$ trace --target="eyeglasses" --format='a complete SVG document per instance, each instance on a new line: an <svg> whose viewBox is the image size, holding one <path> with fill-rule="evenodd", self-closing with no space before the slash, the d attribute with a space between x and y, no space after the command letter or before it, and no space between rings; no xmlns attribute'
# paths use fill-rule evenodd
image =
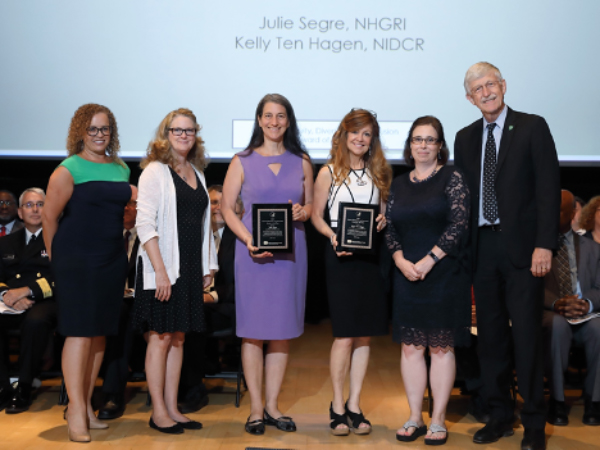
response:
<svg viewBox="0 0 600 450"><path fill-rule="evenodd" d="M352 108L351 111L352 112L359 110L367 111L369 113L376 119L377 117L377 113L371 110L368 110L364 108Z"/></svg>
<svg viewBox="0 0 600 450"><path fill-rule="evenodd" d="M500 83L499 81L489 81L483 85L479 85L472 89L471 92L472 94L481 95L483 91L484 85L487 89L488 90L492 90L497 87Z"/></svg>
<svg viewBox="0 0 600 450"><path fill-rule="evenodd" d="M195 128L188 128L184 129L180 128L169 128L168 130L175 136L180 136L184 133L184 131L187 136L193 136L197 133Z"/></svg>
<svg viewBox="0 0 600 450"><path fill-rule="evenodd" d="M10 200L0 200L0 207L5 206L10 206L14 204L14 202Z"/></svg>
<svg viewBox="0 0 600 450"><path fill-rule="evenodd" d="M414 144L419 145L425 142L427 146L428 145L433 145L438 142L439 142L439 139L438 139L431 137L424 138L420 136L416 136L418 137L412 137L410 141Z"/></svg>
<svg viewBox="0 0 600 450"><path fill-rule="evenodd" d="M112 132L112 128L111 126L107 126L99 127L91 126L87 128L87 134L90 136L97 136L100 131L103 136L110 135Z"/></svg>
<svg viewBox="0 0 600 450"><path fill-rule="evenodd" d="M34 206L38 208L43 208L44 204L43 200L38 202L27 202L21 206L27 209L32 209Z"/></svg>

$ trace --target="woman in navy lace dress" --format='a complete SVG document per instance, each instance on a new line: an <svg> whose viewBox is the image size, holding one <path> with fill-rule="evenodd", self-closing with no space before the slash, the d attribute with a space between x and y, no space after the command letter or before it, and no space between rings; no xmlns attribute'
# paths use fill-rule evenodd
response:
<svg viewBox="0 0 600 450"><path fill-rule="evenodd" d="M450 166L445 166L449 154L440 121L434 117L426 116L418 119L412 124L405 146L404 156L407 163L413 170L396 178L392 185L386 209L387 224L386 241L397 268L394 275L393 339L402 344L401 369L411 413L409 419L396 434L399 441L411 441L424 434L427 444L439 445L446 442L445 411L454 380L455 368L454 347L470 344L470 283L464 246L469 222L469 192L461 172ZM434 399L432 422L428 431L422 419L422 401L427 382L427 373L424 354L428 346L431 356L430 381Z"/></svg>

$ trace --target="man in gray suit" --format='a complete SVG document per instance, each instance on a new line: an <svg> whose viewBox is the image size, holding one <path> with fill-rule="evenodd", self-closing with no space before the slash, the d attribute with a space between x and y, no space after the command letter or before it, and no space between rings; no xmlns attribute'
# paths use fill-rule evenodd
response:
<svg viewBox="0 0 600 450"><path fill-rule="evenodd" d="M600 362L600 316L579 324L570 324L567 319L575 319L600 310L600 246L592 240L580 236L571 230L571 222L575 213L575 198L569 191L562 190L561 203L559 249L553 258L552 269L544 279L545 291L545 309L543 318L546 372L550 383L550 400L547 418L548 423L565 427L568 423L568 413L564 398L564 374L567 370L570 350L572 343L585 348L587 362L587 373L584 386L585 408L583 423L587 425L600 425L600 373L598 369Z"/></svg>

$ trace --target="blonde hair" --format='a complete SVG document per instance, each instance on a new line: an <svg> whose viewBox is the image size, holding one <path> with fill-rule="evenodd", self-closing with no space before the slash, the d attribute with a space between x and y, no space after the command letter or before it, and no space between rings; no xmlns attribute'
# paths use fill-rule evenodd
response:
<svg viewBox="0 0 600 450"><path fill-rule="evenodd" d="M180 108L170 112L161 122L156 131L154 139L150 142L147 149L146 156L140 163L142 169L146 167L151 161L157 161L170 166L174 168L175 159L172 152L172 148L168 138L169 129L174 119L179 116L185 116L193 121L196 132L195 142L186 159L199 170L203 171L208 164L207 156L205 150L203 139L197 134L201 128L197 121L196 117L192 111L186 108Z"/></svg>
<svg viewBox="0 0 600 450"><path fill-rule="evenodd" d="M333 166L333 180L335 185L342 185L347 178L350 171L350 165L349 152L347 146L347 142L348 132L357 131L369 125L372 127L372 136L369 151L364 154L363 158L365 166L369 171L375 185L379 190L382 201L386 201L388 196L392 178L392 170L386 159L381 144L379 126L376 118L374 114L364 109L354 109L344 117L339 126L332 139L332 146L328 163Z"/></svg>
<svg viewBox="0 0 600 450"><path fill-rule="evenodd" d="M588 231L594 230L595 226L595 216L596 212L600 206L600 196L595 196L583 207L580 214L579 223L579 227Z"/></svg>

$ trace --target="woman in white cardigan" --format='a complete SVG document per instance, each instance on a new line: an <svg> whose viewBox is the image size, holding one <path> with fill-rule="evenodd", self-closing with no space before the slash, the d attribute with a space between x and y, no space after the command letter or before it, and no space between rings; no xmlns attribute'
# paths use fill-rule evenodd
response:
<svg viewBox="0 0 600 450"><path fill-rule="evenodd" d="M146 359L146 374L153 407L149 426L163 433L176 434L183 433L185 429L200 429L203 425L182 415L177 408L177 394L183 355L183 345L186 332L202 332L206 329L203 306L203 288L209 286L218 267L210 219L209 200L202 171L206 165L203 141L197 134L200 128L192 111L183 108L170 112L161 123L141 165L144 170L139 181L138 208L136 227L140 242L135 291L134 326L141 331L149 332Z"/></svg>

